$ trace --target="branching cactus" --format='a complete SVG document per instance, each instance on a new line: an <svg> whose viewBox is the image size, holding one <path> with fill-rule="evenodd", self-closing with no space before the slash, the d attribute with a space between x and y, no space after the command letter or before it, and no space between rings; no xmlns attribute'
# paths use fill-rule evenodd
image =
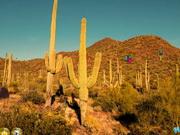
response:
<svg viewBox="0 0 180 135"><path fill-rule="evenodd" d="M112 62L113 61L109 60L109 80L107 81L105 81L105 85L109 87L111 89L116 88L118 85L118 81L114 81L115 79L115 74L113 77L112 71L113 73L112 68ZM106 79L105 78L105 80L106 80Z"/></svg>
<svg viewBox="0 0 180 135"><path fill-rule="evenodd" d="M80 102L79 107L80 105L80 111L81 117L80 121L83 126L85 123L85 119L87 107L88 93L88 89L94 86L97 80L98 74L100 67L102 54L98 52L96 53L93 70L91 76L87 77L87 63L86 46L86 19L84 16L81 21L81 27L80 42L79 57L78 74L78 79L76 78L74 70L73 63L71 58L65 57L65 61L68 74L70 80L75 88L79 89L79 94Z"/></svg>
<svg viewBox="0 0 180 135"><path fill-rule="evenodd" d="M6 85L7 79L7 64L8 58L8 54L6 54L4 65L3 79L2 86L4 87Z"/></svg>
<svg viewBox="0 0 180 135"><path fill-rule="evenodd" d="M47 71L47 83L46 90L47 98L45 106L50 106L50 100L52 93L53 89L53 85L54 75L59 72L60 72L60 71L62 67L63 62L62 61L63 58L62 55L58 55L57 57L55 49L56 32L56 20L57 12L58 0L54 0L52 12L51 28L50 35L50 39L49 50L49 54L46 54L45 57L45 64Z"/></svg>

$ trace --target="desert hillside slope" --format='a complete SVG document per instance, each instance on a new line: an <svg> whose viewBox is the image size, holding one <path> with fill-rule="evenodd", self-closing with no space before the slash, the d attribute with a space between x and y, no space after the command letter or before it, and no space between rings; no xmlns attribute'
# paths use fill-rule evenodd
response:
<svg viewBox="0 0 180 135"><path fill-rule="evenodd" d="M102 71L105 69L108 73L108 62L111 58L113 66L113 68L114 72L116 69L116 62L117 58L119 59L120 63L123 67L123 72L126 76L125 80L133 80L131 79L135 77L136 70L140 68L144 69L144 64L146 59L148 59L149 67L149 69L153 77L156 73L160 73L160 78L163 78L167 76L171 76L174 74L175 70L175 64L180 63L179 59L180 57L180 49L175 47L169 43L165 40L157 36L149 35L141 35L143 36L138 36L124 41L120 41L109 38L105 38L95 43L91 46L87 48L88 62L88 69L89 73L91 71L95 54L97 51L102 52L103 56L102 55L102 60L100 72L99 77L100 81L102 78ZM14 73L23 72L27 72L27 71L33 75L36 76L38 72L40 69L44 71L45 74L45 69L44 60L42 59L32 59L34 60L22 61L14 61L13 64L13 69ZM78 51L74 51L70 52L58 52L64 56L71 56L75 65L74 66L74 67L77 72L78 58ZM123 60L124 56L132 53L133 57L133 62L129 64ZM161 47L162 48L164 53L162 61L159 60L158 51ZM2 76L3 71L4 63L3 59L0 59L0 72ZM63 76L66 76L65 72L63 72ZM65 71L64 68L63 71Z"/></svg>

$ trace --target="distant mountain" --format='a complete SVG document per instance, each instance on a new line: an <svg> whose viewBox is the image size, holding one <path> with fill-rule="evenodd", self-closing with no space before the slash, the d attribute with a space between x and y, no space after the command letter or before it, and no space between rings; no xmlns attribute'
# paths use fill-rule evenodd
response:
<svg viewBox="0 0 180 135"><path fill-rule="evenodd" d="M116 69L116 61L118 57L118 59L123 67L123 72L125 75L125 79L133 82L133 80L135 76L136 71L140 68L144 71L144 67L145 59L148 59L149 70L150 70L152 78L155 77L156 72L160 75L160 79L168 76L172 76L175 72L175 64L180 64L180 49L175 47L169 43L165 40L157 36L149 35L144 35L142 36L138 36L124 41L120 41L109 38L105 38L95 43L91 46L87 48L88 62L88 72L90 73L92 69L94 58L96 52L102 52L102 62L99 76L99 80L102 80L102 71L105 69L108 76L108 69L109 67L108 62L111 58L113 66L113 68L114 72ZM35 60L23 61L15 61L13 65L15 67L12 69L16 72L20 72L27 71L31 72L33 74L37 75L38 71L38 70L42 69L45 73L44 59L33 59ZM59 54L63 54L63 56L69 56L73 58L73 62L74 64L75 70L77 70L78 60L78 51L73 51L71 52L59 52ZM123 60L124 56L130 54L133 56L133 62L130 64ZM163 57L162 61L159 60L158 52L160 48L161 50L162 49L164 54ZM2 75L3 67L3 61L1 58L0 63L0 67L1 73ZM65 77L66 76L65 71L63 68L63 73L60 75Z"/></svg>

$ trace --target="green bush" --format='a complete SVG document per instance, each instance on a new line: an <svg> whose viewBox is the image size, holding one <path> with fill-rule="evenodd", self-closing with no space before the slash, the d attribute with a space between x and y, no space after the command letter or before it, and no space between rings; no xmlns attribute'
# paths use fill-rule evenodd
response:
<svg viewBox="0 0 180 135"><path fill-rule="evenodd" d="M46 81L43 77L42 79L32 80L29 82L29 89L30 89L33 90L31 89L36 90L40 92L46 92Z"/></svg>
<svg viewBox="0 0 180 135"><path fill-rule="evenodd" d="M27 91L22 94L22 100L26 102L29 101L30 101L35 104L41 104L45 103L45 98L44 100L43 94L41 94L38 92L34 90L30 90L32 91Z"/></svg>
<svg viewBox="0 0 180 135"><path fill-rule="evenodd" d="M138 100L139 96L138 92L129 84L127 83L123 85L121 89L115 88L117 89L109 89L102 93L99 93L99 95L95 100L95 104L94 102L93 106L100 105L104 111L110 111L114 110L122 112L130 112L133 108L133 107L136 103Z"/></svg>
<svg viewBox="0 0 180 135"><path fill-rule="evenodd" d="M34 110L32 106L26 107L15 106L8 112L4 112L0 111L0 120L1 120L0 124L0 128L3 127L5 127L11 130L15 127L21 128L23 130L23 134L26 135L32 135L30 134L37 135L41 135L39 134L48 135L52 134L55 135L60 135L58 134L65 135L70 135L71 133L71 129L67 124L65 120L61 115L62 114L54 114L50 116L47 114Z"/></svg>
<svg viewBox="0 0 180 135"><path fill-rule="evenodd" d="M149 127L148 130L150 130L150 127L159 127L163 130L170 131L172 131L173 127L173 121L172 117L169 112L165 107L163 104L163 97L162 97L157 94L153 94L148 97L140 102L136 107L137 115L141 124L141 127Z"/></svg>
<svg viewBox="0 0 180 135"><path fill-rule="evenodd" d="M19 90L18 83L14 81L14 82L11 83L9 89L10 93L11 93L15 94L19 92Z"/></svg>

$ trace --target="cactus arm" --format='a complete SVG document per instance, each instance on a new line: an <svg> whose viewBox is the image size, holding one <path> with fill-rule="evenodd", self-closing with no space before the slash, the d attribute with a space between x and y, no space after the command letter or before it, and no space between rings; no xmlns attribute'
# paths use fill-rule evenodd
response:
<svg viewBox="0 0 180 135"><path fill-rule="evenodd" d="M114 84L113 88L116 88L118 86L118 82L117 80Z"/></svg>
<svg viewBox="0 0 180 135"><path fill-rule="evenodd" d="M66 58L65 62L66 60L67 64L66 62L67 65L67 68L68 76L74 87L79 88L79 83L75 75L73 63L71 58Z"/></svg>
<svg viewBox="0 0 180 135"><path fill-rule="evenodd" d="M87 87L90 88L95 84L98 76L98 74L100 67L101 62L102 54L98 52L99 53L96 53L94 64L92 74L88 79Z"/></svg>
<svg viewBox="0 0 180 135"><path fill-rule="evenodd" d="M56 73L60 72L61 68L62 70L63 62L63 56L61 55L57 55L56 66Z"/></svg>

